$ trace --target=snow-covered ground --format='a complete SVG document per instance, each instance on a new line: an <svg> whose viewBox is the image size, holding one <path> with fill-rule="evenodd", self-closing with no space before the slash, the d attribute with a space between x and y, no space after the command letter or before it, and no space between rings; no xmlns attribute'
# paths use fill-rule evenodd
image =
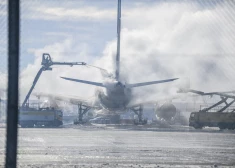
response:
<svg viewBox="0 0 235 168"><path fill-rule="evenodd" d="M231 167L235 165L235 131L221 131L209 128L197 132L185 127L185 131L180 131L159 129L146 131L142 130L124 129L116 129L111 127L79 126L73 126L64 128L43 128L19 129L19 138L18 161L19 167L107 167L196 167L227 166ZM4 165L5 129L0 128L0 157L0 167Z"/></svg>

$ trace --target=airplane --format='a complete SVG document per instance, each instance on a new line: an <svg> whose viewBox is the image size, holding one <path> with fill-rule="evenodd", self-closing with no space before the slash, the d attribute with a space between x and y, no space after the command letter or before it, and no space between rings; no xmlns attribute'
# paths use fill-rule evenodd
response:
<svg viewBox="0 0 235 168"><path fill-rule="evenodd" d="M100 90L96 94L99 101L99 106L104 109L110 112L124 111L126 109L131 109L138 115L139 119L139 123L143 123L142 112L142 106L144 102L136 104L130 104L130 101L133 99L132 90L134 88L163 83L171 82L179 78L173 78L169 79L152 81L139 83L134 83L132 84L124 82L120 80L120 46L121 24L121 0L118 0L117 15L117 49L115 61L116 64L115 69L115 74L110 73L104 69L100 68L99 69L108 76L108 80L105 80L105 82L97 82L71 78L65 77L60 77L65 80L97 86L103 88ZM58 96L48 95L43 95L52 97L58 100L67 101L73 104L80 104L80 110L81 110L80 114L82 114L89 109L93 107L94 109L94 105L92 105L86 101L83 101L79 99L73 98L69 98L62 96Z"/></svg>

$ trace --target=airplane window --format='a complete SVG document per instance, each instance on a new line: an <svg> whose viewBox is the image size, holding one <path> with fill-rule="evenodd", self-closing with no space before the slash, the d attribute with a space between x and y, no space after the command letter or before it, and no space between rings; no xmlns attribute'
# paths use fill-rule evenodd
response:
<svg viewBox="0 0 235 168"><path fill-rule="evenodd" d="M172 0L166 1L144 0L66 0L20 1L20 37L19 83L17 167L150 167L235 167L235 112L234 69L235 59L235 22L234 15L235 1L214 1L198 0L192 1ZM13 48L8 47L11 40L7 35L12 34L8 21L15 23L14 19L9 16L8 9L10 0L0 0L0 137L0 167L4 167L7 159L7 152L14 152L14 148L7 148L7 142L12 141L7 137L8 123L7 116L14 106L6 107L9 100L7 90L12 83L8 82L8 64L8 58L12 58L11 52Z"/></svg>

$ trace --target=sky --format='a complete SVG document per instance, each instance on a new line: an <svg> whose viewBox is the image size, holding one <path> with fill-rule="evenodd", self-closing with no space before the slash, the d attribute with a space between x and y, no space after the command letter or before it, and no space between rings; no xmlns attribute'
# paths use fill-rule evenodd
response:
<svg viewBox="0 0 235 168"><path fill-rule="evenodd" d="M206 91L219 91L234 90L235 76L234 77L235 50L234 46L235 42L235 18L235 1L219 1L215 0L211 1L161 0L122 0L121 52L121 80L131 83L158 80L176 77L180 78L177 82L139 88L134 91L136 95L142 98L156 99L160 97L174 94L184 79L189 79L191 88ZM113 71L113 59L116 53L116 36L117 0L70 0L66 1L62 0L28 0L21 2L21 13L20 84L21 102L29 89L36 74L40 67L42 53L49 53L54 61L81 61ZM103 80L98 69L88 67L63 67L55 66L52 71L43 73L34 91L39 92L89 97L93 97L96 87L62 80L60 76L89 80L99 82ZM7 23L6 0L0 0L0 59L0 88L6 88L7 66Z"/></svg>

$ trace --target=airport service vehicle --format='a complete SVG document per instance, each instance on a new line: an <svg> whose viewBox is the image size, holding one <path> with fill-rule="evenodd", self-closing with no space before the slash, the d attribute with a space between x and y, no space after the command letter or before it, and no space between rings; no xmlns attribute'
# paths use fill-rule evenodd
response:
<svg viewBox="0 0 235 168"><path fill-rule="evenodd" d="M53 108L41 108L37 109L33 108L28 108L21 111L20 110L19 117L19 123L21 127L31 127L38 126L53 127L57 127L63 125L63 120L62 122L63 116L63 114L61 110L57 110Z"/></svg>
<svg viewBox="0 0 235 168"><path fill-rule="evenodd" d="M201 129L201 128L206 126L211 127L218 127L221 129L235 129L235 107L230 106L235 102L235 94L234 96L235 91L221 92L212 92L206 93L201 91L189 89L182 91L185 92L189 92L198 94L204 96L211 96L215 95L220 96L221 100L214 104L210 106L206 106L204 109L202 105L200 111L198 112L192 112L190 115L189 122L189 126L191 126L197 129ZM224 102L224 106L218 106L222 104L223 104Z"/></svg>
<svg viewBox="0 0 235 168"><path fill-rule="evenodd" d="M42 60L41 64L42 66L35 77L35 78L32 85L25 98L19 110L19 124L23 127L44 126L53 126L57 127L63 124L62 119L63 121L63 114L61 110L56 109L52 107L42 108L35 108L28 102L31 94L35 86L43 71L51 71L52 69L51 65L67 65L71 66L78 65L86 65L86 63L82 62L53 62L49 54L45 53L42 56Z"/></svg>
<svg viewBox="0 0 235 168"><path fill-rule="evenodd" d="M206 126L211 127L218 127L221 129L235 129L235 113L233 112L222 112L224 113L216 112L192 112L189 119L189 126L191 126L197 129L201 129L201 128Z"/></svg>

